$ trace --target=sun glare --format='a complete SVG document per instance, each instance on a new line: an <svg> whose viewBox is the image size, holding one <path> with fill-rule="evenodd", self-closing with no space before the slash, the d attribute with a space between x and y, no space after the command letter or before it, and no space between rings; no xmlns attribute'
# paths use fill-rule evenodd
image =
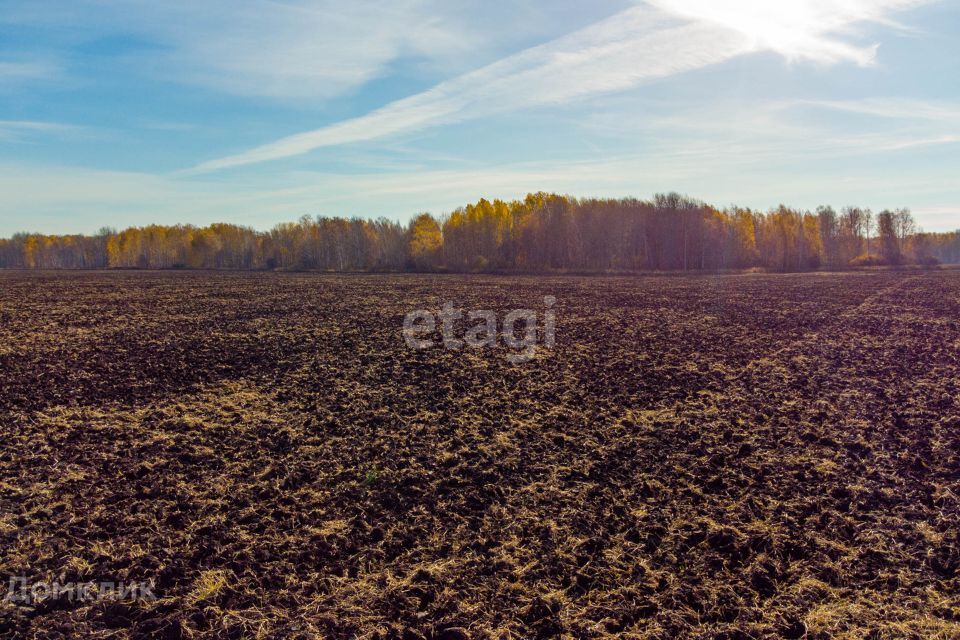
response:
<svg viewBox="0 0 960 640"><path fill-rule="evenodd" d="M753 0L652 0L653 5L671 13L695 20L711 22L743 34L756 50L772 50L791 60L807 59L827 63L850 61L864 65L873 62L876 47L872 45L862 46L853 45L836 38L857 22L876 19L887 9L909 3L902 0L795 0L783 2L760 2Z"/></svg>

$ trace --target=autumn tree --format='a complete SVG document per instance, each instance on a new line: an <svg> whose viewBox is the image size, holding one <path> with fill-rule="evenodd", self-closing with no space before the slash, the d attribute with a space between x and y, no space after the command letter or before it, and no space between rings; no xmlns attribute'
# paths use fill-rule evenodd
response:
<svg viewBox="0 0 960 640"><path fill-rule="evenodd" d="M884 210L877 215L877 225L881 255L887 264L894 265L899 265L901 262L901 254L899 242L896 231L896 224L894 221L894 214L888 210Z"/></svg>
<svg viewBox="0 0 960 640"><path fill-rule="evenodd" d="M443 243L442 228L435 218L429 214L421 213L410 222L408 243L410 260L415 267L421 269L428 269L438 266L435 259L439 256Z"/></svg>
<svg viewBox="0 0 960 640"><path fill-rule="evenodd" d="M302 216L297 222L281 223L266 232L222 222L198 228L190 225L151 225L118 230L103 229L93 236L20 234L0 240L0 267L43 269L98 268L292 269L342 272L446 269L456 271L624 271L669 270L699 271L759 266L784 271L845 267L854 262L868 265L878 259L867 254L877 248L888 262L960 262L960 234L921 234L907 209L885 210L876 217L878 237L873 236L873 217L869 209L846 207L838 214L830 207L819 207L815 214L782 206L764 213L731 206L723 210L676 193L658 194L652 200L622 199L581 199L538 191L516 201L482 199L455 210L440 221L428 214L420 214L407 225L384 219Z"/></svg>

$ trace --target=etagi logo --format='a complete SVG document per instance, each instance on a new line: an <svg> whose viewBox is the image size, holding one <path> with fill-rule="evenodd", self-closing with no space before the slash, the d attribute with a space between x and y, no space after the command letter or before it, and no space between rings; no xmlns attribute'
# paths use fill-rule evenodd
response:
<svg viewBox="0 0 960 640"><path fill-rule="evenodd" d="M531 309L514 309L505 314L501 325L494 310L474 310L466 311L456 308L452 302L445 302L438 314L428 310L419 309L406 314L403 325L403 336L408 348L420 350L438 346L438 342L430 336L436 332L439 316L441 343L444 349L459 350L465 345L474 349L496 347L498 335L507 347L519 352L507 355L507 361L515 364L529 361L536 355L538 344L538 313ZM556 302L555 296L545 296L543 300L545 307L542 330L542 347L552 349L555 343L556 319L553 307ZM457 336L457 322L465 319L471 324L461 336ZM502 331L498 333L498 326L502 326Z"/></svg>

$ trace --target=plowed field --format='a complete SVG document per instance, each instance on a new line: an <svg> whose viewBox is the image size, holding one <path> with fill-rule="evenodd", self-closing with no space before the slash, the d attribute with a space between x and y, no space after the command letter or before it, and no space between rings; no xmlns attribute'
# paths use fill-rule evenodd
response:
<svg viewBox="0 0 960 640"><path fill-rule="evenodd" d="M960 270L931 272L618 278L180 273L0 273L0 600L16 575L32 581L154 581L156 600L83 602L63 599L0 602L0 638L381 638L462 640L484 638L960 638ZM511 348L411 350L400 334L405 313L450 302L462 309L532 309L543 317L543 296L556 296L556 346L521 364L510 363Z"/></svg>

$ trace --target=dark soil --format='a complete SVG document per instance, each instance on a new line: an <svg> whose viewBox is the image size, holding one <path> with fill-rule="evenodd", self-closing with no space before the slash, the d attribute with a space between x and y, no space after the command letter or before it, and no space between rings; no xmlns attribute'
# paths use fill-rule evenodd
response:
<svg viewBox="0 0 960 640"><path fill-rule="evenodd" d="M0 599L11 575L50 581L155 581L156 601L0 603L0 638L596 638L960 638L960 271L689 277L584 278L162 273L0 273ZM511 349L410 351L401 336L403 316L416 308L438 309L447 300L464 309L542 309L544 295L556 296L557 343L525 364L507 362Z"/></svg>

